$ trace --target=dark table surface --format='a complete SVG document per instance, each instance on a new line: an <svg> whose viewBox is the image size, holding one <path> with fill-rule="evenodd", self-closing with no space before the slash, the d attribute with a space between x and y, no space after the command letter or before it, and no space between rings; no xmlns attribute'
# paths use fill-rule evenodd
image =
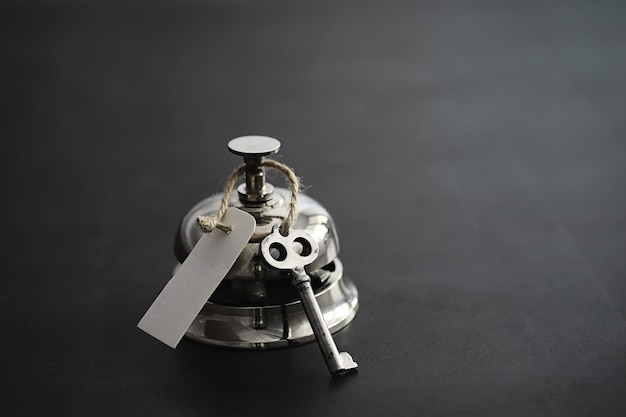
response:
<svg viewBox="0 0 626 417"><path fill-rule="evenodd" d="M305 2L272 1L24 3L0 5L3 267L2 312L2 407L20 415L98 416L359 415L495 415L499 416L626 415L626 2L501 2ZM174 351L138 330L135 325L167 280L175 261L171 247L178 220L195 202L217 191L238 160L224 147L229 138L253 133L275 136L284 143L280 160L294 167L309 189L305 192L326 205L338 225L343 265L360 290L361 309L355 321L335 338L361 364L358 374L330 379L315 345L257 353L211 348L185 341Z"/></svg>

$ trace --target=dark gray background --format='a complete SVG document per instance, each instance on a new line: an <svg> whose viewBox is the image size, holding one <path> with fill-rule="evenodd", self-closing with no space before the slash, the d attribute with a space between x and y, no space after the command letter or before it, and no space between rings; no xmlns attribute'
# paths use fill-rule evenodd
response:
<svg viewBox="0 0 626 417"><path fill-rule="evenodd" d="M334 416L357 415L495 415L499 416L618 415L626 414L626 139L626 2L559 1L489 2L175 1L158 3L32 2L0 5L3 277L2 303L2 406L21 415L105 416L118 415L191 416L263 415ZM225 150L229 138L250 133L273 135L284 142L281 160L291 165L335 218L342 245L341 260L361 292L361 310L354 323L335 337L361 364L358 374L330 380L316 345L266 352L243 352L210 348L185 341L172 351L134 327L167 279L175 261L171 247L178 220L196 201L218 190L238 159Z"/></svg>

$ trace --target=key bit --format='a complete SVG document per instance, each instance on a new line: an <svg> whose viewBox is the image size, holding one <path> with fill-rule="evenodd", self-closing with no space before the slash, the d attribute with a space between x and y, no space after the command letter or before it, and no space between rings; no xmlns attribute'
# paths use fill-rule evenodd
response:
<svg viewBox="0 0 626 417"><path fill-rule="evenodd" d="M292 282L299 295L306 315L309 321L326 364L331 374L341 374L357 368L357 364L348 352L339 352L330 331L327 326L311 285L311 278L303 268L315 260L319 252L318 245L308 232L301 230L291 230L287 236L282 236L279 231L279 226L275 225L272 232L261 243L261 253L268 265L277 269L288 270L292 277Z"/></svg>

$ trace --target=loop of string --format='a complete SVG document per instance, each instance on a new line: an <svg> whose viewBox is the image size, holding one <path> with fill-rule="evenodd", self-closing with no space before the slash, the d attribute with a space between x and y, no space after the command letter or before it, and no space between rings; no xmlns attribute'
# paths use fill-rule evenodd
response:
<svg viewBox="0 0 626 417"><path fill-rule="evenodd" d="M222 222L223 218L228 207L232 192L239 177L245 174L247 167L245 164L236 168L230 175L224 189L220 207L214 216L198 216L196 220L202 231L208 233L217 228L227 233L232 230L231 226L227 225ZM261 162L260 166L274 169L278 171L286 177L290 186L291 196L289 204L289 211L287 216L282 223L280 227L280 234L287 235L292 225L295 221L297 214L296 208L300 184L298 178L290 167L277 161L268 159Z"/></svg>

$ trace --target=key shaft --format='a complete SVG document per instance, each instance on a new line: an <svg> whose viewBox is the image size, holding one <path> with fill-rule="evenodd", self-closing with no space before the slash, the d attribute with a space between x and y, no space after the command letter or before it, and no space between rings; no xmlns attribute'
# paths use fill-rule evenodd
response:
<svg viewBox="0 0 626 417"><path fill-rule="evenodd" d="M316 300L311 284L311 279L302 267L297 267L291 270L292 276L292 283L296 288L300 298L306 315L309 321L326 364L331 374L340 374L349 371L358 367L358 365L347 352L339 352L330 331L327 326L320 308Z"/></svg>

